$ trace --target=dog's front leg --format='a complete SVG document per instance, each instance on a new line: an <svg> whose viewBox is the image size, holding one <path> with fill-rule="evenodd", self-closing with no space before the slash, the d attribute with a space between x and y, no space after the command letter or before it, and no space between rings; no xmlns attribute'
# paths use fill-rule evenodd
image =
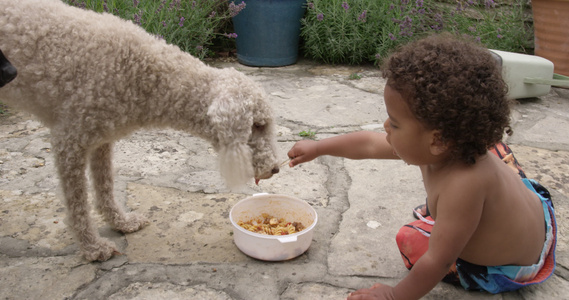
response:
<svg viewBox="0 0 569 300"><path fill-rule="evenodd" d="M72 142L66 142L76 140L69 136L60 138L54 136L52 142L53 152L55 156L62 189L64 197L64 203L67 210L66 224L78 240L81 251L85 258L90 261L98 260L103 261L107 260L113 255L119 253L114 243L101 237L90 215L90 206L88 202L88 197L86 183L86 151L78 145Z"/></svg>
<svg viewBox="0 0 569 300"><path fill-rule="evenodd" d="M94 150L91 154L90 159L91 177L94 185L95 195L95 201L97 210L101 213L106 221L114 228L119 231L127 233L136 231L149 224L145 217L137 213L131 212L126 214L122 207L115 200L113 194L113 188L114 184L113 180L112 159L112 143L106 143Z"/></svg>

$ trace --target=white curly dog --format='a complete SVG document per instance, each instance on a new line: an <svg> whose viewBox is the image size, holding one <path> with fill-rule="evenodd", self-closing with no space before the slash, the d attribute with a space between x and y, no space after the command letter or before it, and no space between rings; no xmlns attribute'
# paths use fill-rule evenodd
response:
<svg viewBox="0 0 569 300"><path fill-rule="evenodd" d="M18 70L18 77L0 90L0 101L33 114L51 130L52 152L55 156L67 213L66 222L78 241L82 254L90 261L105 261L118 252L114 243L100 236L89 213L86 167L90 166L95 195L95 206L113 228L122 232L135 232L149 223L143 216L132 212L128 213L113 199L112 142L142 127L168 127L189 132L210 142L218 153L221 172L229 186L243 184L252 178L267 179L279 171L276 153L275 126L270 107L265 101L266 96L262 88L241 73L233 69L218 69L207 66L198 59L156 38L131 22L106 14L101 14L69 6L57 0L0 0L0 48Z"/></svg>

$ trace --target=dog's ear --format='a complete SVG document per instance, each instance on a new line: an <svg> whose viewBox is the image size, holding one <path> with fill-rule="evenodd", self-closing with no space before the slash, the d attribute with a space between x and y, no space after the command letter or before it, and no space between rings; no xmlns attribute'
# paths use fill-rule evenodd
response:
<svg viewBox="0 0 569 300"><path fill-rule="evenodd" d="M220 170L229 187L234 187L245 184L248 180L254 177L254 171L252 163L252 151L248 144L249 139L252 133L253 119L253 113L250 101L243 99L227 97L223 99L215 99L210 106L207 113L208 118L211 124L214 138L213 145L219 156Z"/></svg>
<svg viewBox="0 0 569 300"><path fill-rule="evenodd" d="M252 106L250 101L236 97L229 97L222 99L216 99L213 101L208 109L207 115L213 131L213 136L220 145L225 144L225 145L236 142L242 143L246 144L251 134L253 121L253 117Z"/></svg>

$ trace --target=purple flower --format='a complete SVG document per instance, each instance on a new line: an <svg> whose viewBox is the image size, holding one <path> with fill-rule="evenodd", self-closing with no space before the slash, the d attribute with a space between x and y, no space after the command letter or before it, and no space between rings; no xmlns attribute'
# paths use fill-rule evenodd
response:
<svg viewBox="0 0 569 300"><path fill-rule="evenodd" d="M177 8L181 7L180 6L180 4L181 0L173 0L170 4L170 9Z"/></svg>
<svg viewBox="0 0 569 300"><path fill-rule="evenodd" d="M409 1L410 0L401 0L402 5L404 6L408 5Z"/></svg>
<svg viewBox="0 0 569 300"><path fill-rule="evenodd" d="M403 36L412 36L413 34L412 30L411 32L412 27L413 19L408 16L405 16L401 22L399 23L400 31L400 35Z"/></svg>
<svg viewBox="0 0 569 300"><path fill-rule="evenodd" d="M107 0L104 0L103 5L103 9L105 12L109 12L108 6L107 4Z"/></svg>
<svg viewBox="0 0 569 300"><path fill-rule="evenodd" d="M185 19L186 18L182 17L181 16L180 21L178 25L181 27L183 27L185 20Z"/></svg>
<svg viewBox="0 0 569 300"><path fill-rule="evenodd" d="M389 9L389 10L393 10L395 8L394 4L390 4Z"/></svg>
<svg viewBox="0 0 569 300"><path fill-rule="evenodd" d="M419 7L423 7L423 0L416 0L416 6Z"/></svg>
<svg viewBox="0 0 569 300"><path fill-rule="evenodd" d="M214 18L216 15L216 11L212 11L210 15L209 14L208 18Z"/></svg>
<svg viewBox="0 0 569 300"><path fill-rule="evenodd" d="M235 33L229 33L227 35L227 33L223 35L229 38L236 38L239 36Z"/></svg>
<svg viewBox="0 0 569 300"><path fill-rule="evenodd" d="M239 14L239 12L245 8L246 6L245 2L243 0L240 4L236 5L232 2L229 5L230 16L233 17L234 17Z"/></svg>
<svg viewBox="0 0 569 300"><path fill-rule="evenodd" d="M162 23L163 27L167 27L167 25L166 21L162 21Z"/></svg>
<svg viewBox="0 0 569 300"><path fill-rule="evenodd" d="M308 2L308 8L310 9L314 9L314 3L310 2L309 4Z"/></svg>
<svg viewBox="0 0 569 300"><path fill-rule="evenodd" d="M470 26L469 28L468 26L468 31L472 32L476 32L476 28L474 26Z"/></svg>
<svg viewBox="0 0 569 300"><path fill-rule="evenodd" d="M491 8L495 7L495 3L494 0L485 0L485 4L486 8Z"/></svg>
<svg viewBox="0 0 569 300"><path fill-rule="evenodd" d="M75 6L79 8L86 9L86 3L83 1L70 0L69 3L71 5Z"/></svg>
<svg viewBox="0 0 569 300"><path fill-rule="evenodd" d="M158 14L160 13L164 6L166 2L166 0L163 0L159 6L156 10L155 13Z"/></svg>
<svg viewBox="0 0 569 300"><path fill-rule="evenodd" d="M320 21L322 21L324 17L325 16L321 13L320 12L317 16L317 20Z"/></svg>
<svg viewBox="0 0 569 300"><path fill-rule="evenodd" d="M435 22L438 24L431 25L431 29L432 27L435 31L439 31L443 30L444 21L443 20L443 15L439 13L435 14Z"/></svg>
<svg viewBox="0 0 569 300"><path fill-rule="evenodd" d="M463 7L463 3L461 2L457 2L456 12L457 11L464 11L465 9L465 7Z"/></svg>
<svg viewBox="0 0 569 300"><path fill-rule="evenodd" d="M346 12L347 11L349 10L349 6L347 2L343 2L342 5L342 6Z"/></svg>
<svg viewBox="0 0 569 300"><path fill-rule="evenodd" d="M358 18L359 21L366 22L366 20L367 10L364 10L360 15Z"/></svg>
<svg viewBox="0 0 569 300"><path fill-rule="evenodd" d="M204 49L203 46L199 45L200 46L196 46L196 50L200 51Z"/></svg>
<svg viewBox="0 0 569 300"><path fill-rule="evenodd" d="M138 0L133 0L133 6L136 8L138 6L139 2Z"/></svg>
<svg viewBox="0 0 569 300"><path fill-rule="evenodd" d="M501 39L504 37L500 34L497 34L497 38Z"/></svg>
<svg viewBox="0 0 569 300"><path fill-rule="evenodd" d="M375 55L376 60L380 60L381 58L381 54L378 53L376 54Z"/></svg>
<svg viewBox="0 0 569 300"><path fill-rule="evenodd" d="M410 28L412 25L413 19L408 16L405 16L403 19L403 20L400 26L401 26L402 30L404 28Z"/></svg>
<svg viewBox="0 0 569 300"><path fill-rule="evenodd" d="M133 19L134 23L138 25L141 25L142 22L141 21L142 12L140 9L139 12L135 14L134 13Z"/></svg>
<svg viewBox="0 0 569 300"><path fill-rule="evenodd" d="M396 37L391 33L388 34L389 38L393 41L396 40Z"/></svg>
<svg viewBox="0 0 569 300"><path fill-rule="evenodd" d="M442 29L442 25L438 25L439 24L435 25L431 25L430 27L436 31L441 31Z"/></svg>

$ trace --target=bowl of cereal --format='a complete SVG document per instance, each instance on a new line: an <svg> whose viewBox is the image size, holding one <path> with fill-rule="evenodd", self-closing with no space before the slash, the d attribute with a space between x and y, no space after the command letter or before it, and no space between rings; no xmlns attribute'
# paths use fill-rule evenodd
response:
<svg viewBox="0 0 569 300"><path fill-rule="evenodd" d="M313 230L317 222L317 213L306 201L290 196L275 194L256 194L237 202L230 211L230 218L233 228L234 243L245 254L254 258L267 261L280 261L294 258L304 253L309 247L312 241Z"/></svg>

